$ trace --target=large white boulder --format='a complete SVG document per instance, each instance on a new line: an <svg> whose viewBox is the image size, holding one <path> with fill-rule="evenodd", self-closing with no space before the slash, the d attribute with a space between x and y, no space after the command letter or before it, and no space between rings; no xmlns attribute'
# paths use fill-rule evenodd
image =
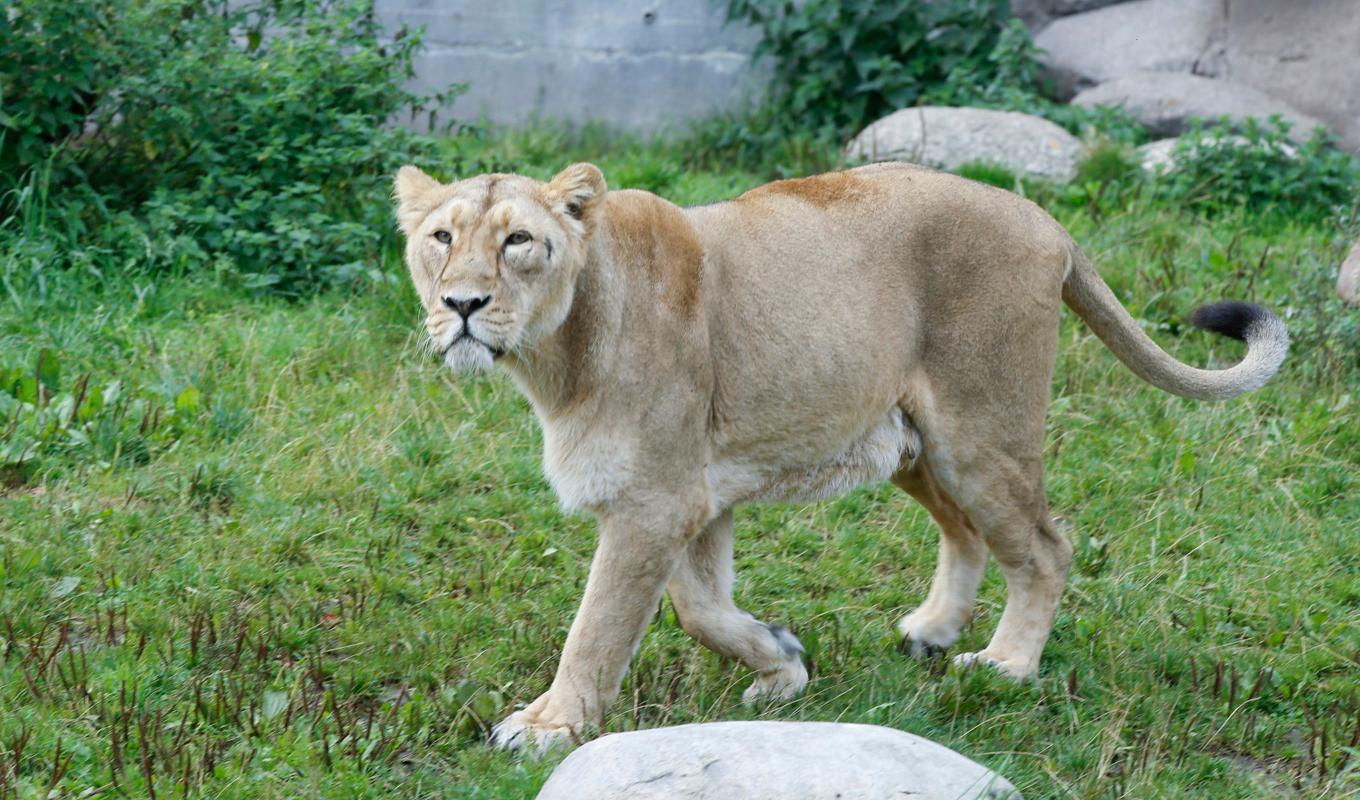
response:
<svg viewBox="0 0 1360 800"><path fill-rule="evenodd" d="M846 148L848 157L865 161L901 160L953 169L972 162L984 162L1004 166L1016 173L1063 182L1071 178L1084 151L1081 142L1061 127L1045 119L1021 113L962 107L923 106L899 110L871 124L857 135Z"/></svg>
<svg viewBox="0 0 1360 800"><path fill-rule="evenodd" d="M563 760L537 796L537 800L903 800L1000 800L1020 797L1010 782L956 752L921 737L888 728L868 725L813 722L739 721L687 725L608 735L585 745Z"/></svg>
<svg viewBox="0 0 1360 800"><path fill-rule="evenodd" d="M1347 0L1132 0L1110 4L1079 0L1020 0L1014 6L1018 14L1035 28L1056 16L1036 37L1036 43L1047 52L1041 60L1064 98L1095 85L1136 72L1168 72L1218 78L1254 88L1286 102L1303 113L1323 120L1348 148L1360 152L1360 1ZM1065 16L1071 9L1094 9Z"/></svg>
<svg viewBox="0 0 1360 800"><path fill-rule="evenodd" d="M1225 25L1225 3L1221 0L1135 0L1057 19L1042 30L1034 42L1046 52L1041 59L1060 94L1065 98L1085 88L1137 71L1191 73L1199 61L1211 52Z"/></svg>
<svg viewBox="0 0 1360 800"><path fill-rule="evenodd" d="M1324 120L1350 150L1360 151L1360 3L1355 0L1229 0L1226 27L1217 55L1202 66L1202 72L1252 86L1286 100L1299 109Z"/></svg>
<svg viewBox="0 0 1360 800"><path fill-rule="evenodd" d="M1151 72L1135 72L1108 81L1080 93L1072 100L1073 104L1087 106L1101 105L1122 107L1157 135L1175 136L1189 129L1191 120L1195 118L1212 121L1225 116L1238 124L1250 116L1262 120L1277 114L1292 125L1290 136L1297 140L1305 140L1322 121L1299 111L1287 103L1250 86L1187 74L1171 74Z"/></svg>

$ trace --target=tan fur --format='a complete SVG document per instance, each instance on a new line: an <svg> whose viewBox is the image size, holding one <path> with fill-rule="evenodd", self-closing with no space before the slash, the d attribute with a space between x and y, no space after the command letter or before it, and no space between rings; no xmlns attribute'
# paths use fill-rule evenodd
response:
<svg viewBox="0 0 1360 800"><path fill-rule="evenodd" d="M611 231L615 238L616 253L619 258L649 271L650 277L662 290L661 298L670 310L687 319L694 319L698 313L703 272L703 246L686 220L665 205L650 201L643 193L614 192L607 200L607 213Z"/></svg>
<svg viewBox="0 0 1360 800"><path fill-rule="evenodd" d="M763 194L785 194L804 200L820 209L837 203L863 201L871 201L881 193L881 187L856 175L852 171L825 174L803 178L776 181L749 191L744 197L748 199L758 198Z"/></svg>
<svg viewBox="0 0 1360 800"><path fill-rule="evenodd" d="M745 501L836 496L863 482L891 479L926 506L942 528L939 565L929 596L898 625L913 653L948 648L968 619L988 556L995 556L1008 584L1009 600L988 646L957 661L989 664L1018 679L1036 672L1071 560L1072 546L1053 524L1042 489L1044 421L1064 299L1136 373L1164 388L1191 396L1220 398L1258 386L1278 367L1287 339L1272 317L1254 325L1244 361L1224 371L1197 370L1173 360L1141 332L1064 231L1043 210L1009 193L924 168L886 164L760 187L734 201L685 210L643 191L610 192L594 166L574 165L546 184L511 175L483 176L443 186L409 166L397 175L398 215L412 277L425 305L432 346L457 370L489 369L494 355L530 399L544 431L544 471L566 507L589 511L599 520L599 540L583 599L549 690L496 727L493 741L506 747L576 740L601 718L664 591L669 591L683 627L701 642L758 674L746 698L792 696L808 681L797 640L787 630L763 624L732 603L732 506ZM465 319L452 310L471 298L482 304ZM517 230L532 241L510 245Z"/></svg>

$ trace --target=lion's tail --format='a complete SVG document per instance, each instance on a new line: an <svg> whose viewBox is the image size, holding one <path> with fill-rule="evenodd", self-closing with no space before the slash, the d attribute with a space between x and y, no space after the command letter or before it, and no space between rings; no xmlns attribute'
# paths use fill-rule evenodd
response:
<svg viewBox="0 0 1360 800"><path fill-rule="evenodd" d="M1070 248L1068 275L1063 286L1063 301L1085 321L1107 347L1138 376L1161 389L1185 397L1204 400L1224 400L1261 387L1280 367L1287 353L1289 337L1284 324L1271 312L1259 306L1235 301L1225 301L1199 307L1189 321L1197 327L1246 342L1248 347L1245 357L1237 364L1221 370L1199 369L1180 362L1163 350L1145 334L1074 243Z"/></svg>

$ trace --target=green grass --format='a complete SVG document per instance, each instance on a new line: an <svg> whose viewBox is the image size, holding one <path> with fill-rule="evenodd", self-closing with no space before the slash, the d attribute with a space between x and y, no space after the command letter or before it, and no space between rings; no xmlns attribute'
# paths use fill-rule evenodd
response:
<svg viewBox="0 0 1360 800"><path fill-rule="evenodd" d="M540 436L528 407L504 378L460 382L422 354L417 304L395 262L386 266L397 279L290 303L219 285L212 275L43 274L12 257L0 263L0 367L29 375L47 350L50 402L117 380L127 400L0 430L41 444L0 477L0 798L103 796L356 797L531 798L554 765L488 751L485 726L546 688L584 581L595 534L588 519L562 514L539 469ZM605 724L608 731L709 720L761 718L855 721L887 725L934 738L1008 775L1029 798L1351 796L1360 791L1360 321L1329 294L1345 231L1228 215L1208 222L1126 192L1057 193L1030 187L1078 237L1127 306L1171 352L1193 363L1228 363L1241 349L1179 325L1196 304L1223 296L1265 302L1286 318L1297 344L1280 375L1261 392L1221 405L1187 402L1152 389L1127 372L1071 313L1065 316L1050 424L1048 479L1053 509L1071 523L1077 558L1039 680L1017 686L990 673L912 662L896 652L892 623L926 595L937 536L925 513L892 487L868 487L832 503L744 508L738 515L739 602L764 619L790 624L810 650L813 680L803 698L748 710L737 699L749 676L688 640L665 603ZM596 155L613 184L653 187L684 203L729 197L760 180L751 172L688 172L671 153L616 148ZM559 141L529 137L511 145L458 144L463 158L546 176L567 162ZM981 648L998 618L1005 587L993 568L959 649Z"/></svg>

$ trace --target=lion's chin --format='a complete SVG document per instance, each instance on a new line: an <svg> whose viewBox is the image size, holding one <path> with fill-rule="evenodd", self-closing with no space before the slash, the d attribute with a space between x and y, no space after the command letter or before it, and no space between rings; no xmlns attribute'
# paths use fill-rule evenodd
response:
<svg viewBox="0 0 1360 800"><path fill-rule="evenodd" d="M493 368L495 354L491 348L485 344L470 338L464 337L453 344L444 354L444 360L447 366L459 375L475 375L488 372Z"/></svg>

